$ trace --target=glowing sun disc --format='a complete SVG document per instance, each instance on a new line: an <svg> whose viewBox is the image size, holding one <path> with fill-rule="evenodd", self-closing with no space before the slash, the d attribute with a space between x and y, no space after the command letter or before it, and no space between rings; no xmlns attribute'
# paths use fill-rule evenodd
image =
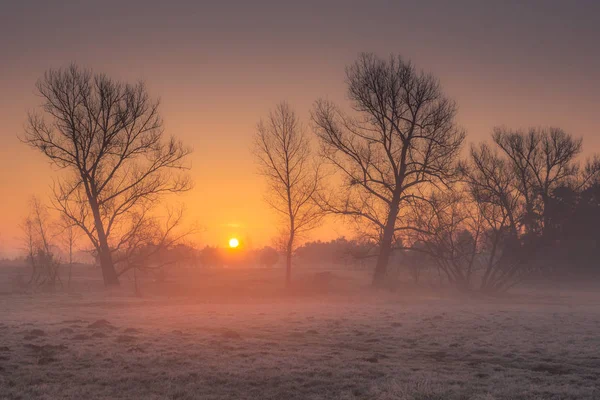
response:
<svg viewBox="0 0 600 400"><path fill-rule="evenodd" d="M237 248L239 245L239 240L236 238L231 238L229 241L229 247L232 248Z"/></svg>

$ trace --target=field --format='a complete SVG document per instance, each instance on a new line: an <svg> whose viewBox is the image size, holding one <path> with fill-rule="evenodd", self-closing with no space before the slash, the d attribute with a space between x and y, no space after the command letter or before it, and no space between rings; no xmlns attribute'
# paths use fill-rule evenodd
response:
<svg viewBox="0 0 600 400"><path fill-rule="evenodd" d="M299 290L287 295L274 289L277 278L266 278L266 271L231 273L219 280L207 275L195 295L157 291L148 285L143 297L133 297L129 287L109 291L80 288L71 292L20 294L4 292L0 297L0 399L135 399L452 399L600 399L600 309L597 295L541 292L517 293L510 297L489 299L403 290L396 293L374 293L364 288L311 292Z"/></svg>

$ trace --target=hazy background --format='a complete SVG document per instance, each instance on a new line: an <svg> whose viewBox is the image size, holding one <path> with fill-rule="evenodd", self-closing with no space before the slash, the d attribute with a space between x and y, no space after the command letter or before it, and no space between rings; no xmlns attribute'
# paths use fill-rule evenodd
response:
<svg viewBox="0 0 600 400"><path fill-rule="evenodd" d="M446 92L460 104L459 121L468 130L470 142L486 138L493 126L501 124L517 127L556 125L576 136L584 136L587 151L600 148L600 53L597 46L600 42L599 1L326 1L221 1L217 2L177 1L60 1L0 0L0 256L12 255L18 244L18 226L32 194L46 195L54 172L41 155L21 144L16 136L22 132L27 112L40 102L34 95L34 84L47 68L64 66L73 61L123 80L146 79L152 96L161 98L166 131L194 147L191 176L197 186L179 200L187 204L189 221L198 220L206 229L199 238L200 243L225 245L228 237L235 235L257 246L269 243L276 230L272 213L262 201L262 183L256 172L249 149L256 122L278 101L288 100L307 121L312 102L320 96L344 102L344 66L352 62L361 50L381 54L400 53L440 78ZM312 236L327 239L345 233L329 222Z"/></svg>

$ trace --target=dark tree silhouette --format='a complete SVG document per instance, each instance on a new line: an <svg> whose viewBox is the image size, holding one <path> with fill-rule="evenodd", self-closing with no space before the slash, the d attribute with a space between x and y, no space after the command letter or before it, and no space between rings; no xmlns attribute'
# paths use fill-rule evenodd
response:
<svg viewBox="0 0 600 400"><path fill-rule="evenodd" d="M282 233L281 245L286 255L286 286L291 284L292 256L299 238L318 225L321 221L322 213L314 199L319 190L322 178L319 167L312 158L309 139L295 113L287 103L281 103L271 112L266 120L259 123L256 134L254 152L259 165L259 171L267 181L268 188L267 203L283 217L285 226Z"/></svg>
<svg viewBox="0 0 600 400"><path fill-rule="evenodd" d="M475 264L481 271L480 290L490 292L502 292L517 284L537 270L548 270L550 264L541 254L543 249L553 245L559 236L556 229L563 229L566 210L574 207L576 192L597 178L597 162L591 162L582 170L576 159L581 150L582 142L557 128L531 129L526 132L496 128L492 136L494 148L485 143L472 147L469 160L461 167L469 196L461 201L463 209L470 210L470 219L478 222L470 232L476 240L472 248Z"/></svg>
<svg viewBox="0 0 600 400"><path fill-rule="evenodd" d="M469 163L463 170L471 200L483 225L485 242L483 251L485 255L484 268L481 284L482 290L493 291L502 291L517 283L529 272L529 265L524 258L526 253L524 249L526 233L522 226L527 214L524 198L519 190L519 177L514 173L514 169L510 160L502 156L486 144L482 144L478 146L472 146Z"/></svg>
<svg viewBox="0 0 600 400"><path fill-rule="evenodd" d="M527 132L510 130L505 128L495 128L493 135L493 141L509 160L512 171L516 177L515 187L523 198L523 203L526 211L521 222L524 227L530 234L543 233L547 222L544 210L546 210L553 190L560 186L576 181L580 170L575 158L580 154L582 146L582 139L576 139L559 128L531 128Z"/></svg>
<svg viewBox="0 0 600 400"><path fill-rule="evenodd" d="M273 248L267 246L260 250L258 255L260 265L270 268L276 264L279 259L279 253Z"/></svg>
<svg viewBox="0 0 600 400"><path fill-rule="evenodd" d="M189 179L179 172L185 168L184 161L190 150L173 138L165 138L162 121L158 112L158 102L151 100L143 83L129 84L117 82L102 74L96 74L73 65L65 69L49 70L37 84L37 91L43 101L41 108L45 115L31 113L23 140L47 156L53 164L64 171L54 186L54 205L69 219L83 231L97 252L106 285L119 283L112 254L121 252L140 225L140 216L146 216L162 194L186 191L190 186Z"/></svg>
<svg viewBox="0 0 600 400"><path fill-rule="evenodd" d="M341 195L322 200L322 206L329 212L356 219L359 225L367 224L380 246L373 279L374 286L385 282L386 270L394 242L399 236L415 228L408 224L409 203L421 200L430 189L445 184L454 172L453 166L465 137L464 131L455 125L456 105L444 95L437 79L416 69L414 65L398 56L391 56L387 61L371 54L363 54L345 71L352 114L345 113L329 101L321 100L316 103L312 116L325 159L331 163L343 178L343 186L337 191Z"/></svg>
<svg viewBox="0 0 600 400"><path fill-rule="evenodd" d="M61 265L53 240L56 236L54 232L55 227L50 218L47 206L42 203L38 198L33 197L30 203L30 210L21 227L24 235L23 239L25 244L26 258L32 269L32 273L28 283L31 289L35 289L43 286L50 289L54 289L57 281L62 288L63 284L59 274L59 269Z"/></svg>
<svg viewBox="0 0 600 400"><path fill-rule="evenodd" d="M600 236L598 228L600 221L600 185L597 180L580 189L564 186L556 188L553 192L546 213L549 224L545 234L549 246L544 249L545 259L552 279L576 278L581 279L597 279L600 270L598 263L600 248Z"/></svg>

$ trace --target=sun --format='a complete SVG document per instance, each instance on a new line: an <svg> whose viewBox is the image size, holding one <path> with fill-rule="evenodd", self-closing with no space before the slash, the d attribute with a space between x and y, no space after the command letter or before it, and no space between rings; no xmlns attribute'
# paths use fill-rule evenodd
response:
<svg viewBox="0 0 600 400"><path fill-rule="evenodd" d="M231 238L229 241L229 247L232 248L237 248L239 245L239 240L236 238Z"/></svg>

